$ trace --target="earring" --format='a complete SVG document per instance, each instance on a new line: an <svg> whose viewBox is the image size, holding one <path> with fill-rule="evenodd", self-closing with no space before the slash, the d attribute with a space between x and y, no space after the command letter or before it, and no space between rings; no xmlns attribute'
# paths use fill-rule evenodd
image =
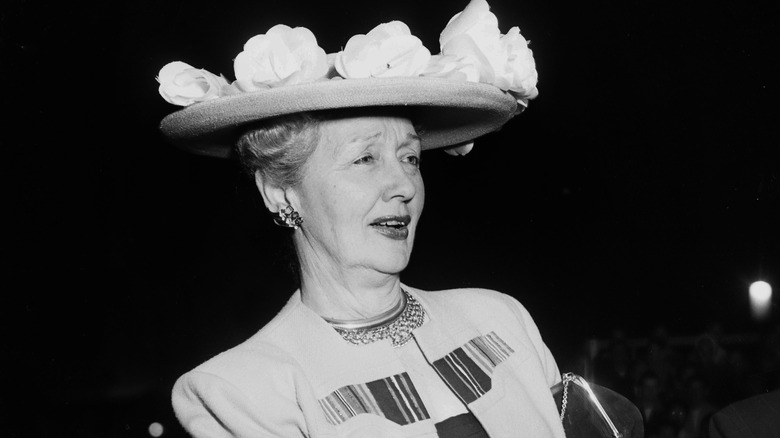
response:
<svg viewBox="0 0 780 438"><path fill-rule="evenodd" d="M297 229L302 224L303 220L298 213L290 204L281 209L277 212L278 216L274 218L274 222L279 226Z"/></svg>

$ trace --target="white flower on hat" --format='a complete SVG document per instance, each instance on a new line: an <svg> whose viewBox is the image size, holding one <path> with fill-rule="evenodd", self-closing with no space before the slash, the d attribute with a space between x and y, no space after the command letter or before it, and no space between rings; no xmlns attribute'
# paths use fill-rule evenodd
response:
<svg viewBox="0 0 780 438"><path fill-rule="evenodd" d="M167 64L160 70L156 78L159 83L159 93L169 103L182 106L187 106L194 103L216 98L222 96L222 89L230 86L223 76L218 76L203 69L198 69L180 61L175 61Z"/></svg>
<svg viewBox="0 0 780 438"><path fill-rule="evenodd" d="M520 29L516 26L511 28L507 34L501 37L501 42L505 49L508 57L506 67L502 74L496 76L496 85L500 88L507 90L520 99L534 99L538 94L537 83L538 79L538 75L532 52L528 46L528 42L520 33Z"/></svg>
<svg viewBox="0 0 780 438"><path fill-rule="evenodd" d="M468 143L444 149L447 154L454 156L464 156L468 154L472 150L474 146L474 142L470 142Z"/></svg>
<svg viewBox="0 0 780 438"><path fill-rule="evenodd" d="M441 34L439 40L442 54L459 56L475 64L480 74L479 81L494 85L513 94L522 103L535 97L538 93L536 86L538 78L532 53L517 27L513 27L506 35L501 35L496 17L485 0L472 0L463 11L453 16Z"/></svg>
<svg viewBox="0 0 780 438"><path fill-rule="evenodd" d="M422 76L444 78L463 81L474 82L479 82L479 72L475 64L467 61L462 57L454 55L440 55L433 55L425 69L422 73Z"/></svg>
<svg viewBox="0 0 780 438"><path fill-rule="evenodd" d="M344 49L335 56L335 67L338 73L344 78L379 78L420 75L426 67L431 56L430 52L417 37L412 35L407 25L399 20L378 25L367 34L355 35L349 39Z"/></svg>
<svg viewBox="0 0 780 438"><path fill-rule="evenodd" d="M273 87L312 82L324 78L328 71L328 65L325 51L319 46L313 33L306 28L302 27L291 28L280 24L269 29L267 33L254 36L245 43L243 51L237 55L234 61L234 69L236 80L235 85L243 91L251 91Z"/></svg>

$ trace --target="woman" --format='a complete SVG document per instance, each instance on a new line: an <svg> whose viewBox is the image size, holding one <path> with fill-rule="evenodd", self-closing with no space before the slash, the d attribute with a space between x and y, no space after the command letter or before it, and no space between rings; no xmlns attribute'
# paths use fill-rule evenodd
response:
<svg viewBox="0 0 780 438"><path fill-rule="evenodd" d="M409 263L425 196L420 164L421 151L445 146L465 154L477 137L500 128L536 95L534 59L516 27L502 36L486 2L474 0L442 31L442 52L433 57L401 22L384 23L365 35L354 36L339 54L327 56L307 29L278 26L248 41L235 60L236 81L230 84L222 77L175 62L161 69L160 94L171 102L188 106L164 118L161 129L177 144L198 153L227 156L225 145L235 140L237 154L278 224L290 228L299 266L300 286L277 316L249 340L213 358L179 378L173 390L173 406L182 425L195 437L338 437L392 437L415 436L466 437L565 436L550 388L561 380L557 366L526 309L510 296L490 290L468 289L427 292L402 283L400 275Z"/></svg>

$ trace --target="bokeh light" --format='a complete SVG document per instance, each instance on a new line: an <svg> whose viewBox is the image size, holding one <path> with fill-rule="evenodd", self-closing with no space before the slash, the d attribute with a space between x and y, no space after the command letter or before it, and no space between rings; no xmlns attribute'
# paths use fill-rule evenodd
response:
<svg viewBox="0 0 780 438"><path fill-rule="evenodd" d="M754 281L749 288L749 293L751 313L754 319L761 320L768 318L771 308L772 292L772 288L770 284L764 281Z"/></svg>
<svg viewBox="0 0 780 438"><path fill-rule="evenodd" d="M164 432L164 428L163 428L162 424L161 424L157 422L154 422L149 425L148 430L149 435L156 438L162 436Z"/></svg>

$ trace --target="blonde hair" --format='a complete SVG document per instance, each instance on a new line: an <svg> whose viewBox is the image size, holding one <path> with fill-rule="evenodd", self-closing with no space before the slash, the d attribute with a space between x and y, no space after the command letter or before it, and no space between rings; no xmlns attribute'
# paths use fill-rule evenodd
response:
<svg viewBox="0 0 780 438"><path fill-rule="evenodd" d="M303 178L303 166L316 148L319 141L319 126L321 118L309 113L298 113L291 115L283 116L267 120L251 126L239 138L236 144L236 149L243 169L252 179L257 172L267 181L279 187L294 187L300 184Z"/></svg>

